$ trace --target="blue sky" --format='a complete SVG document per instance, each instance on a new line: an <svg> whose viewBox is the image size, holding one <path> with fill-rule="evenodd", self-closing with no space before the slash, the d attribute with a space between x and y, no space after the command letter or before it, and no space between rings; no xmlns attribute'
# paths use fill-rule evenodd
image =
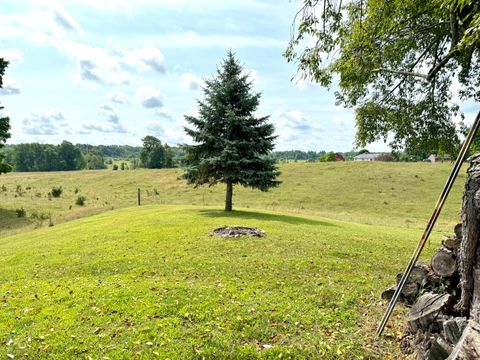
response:
<svg viewBox="0 0 480 360"><path fill-rule="evenodd" d="M123 0L18 1L2 0L0 15L0 56L12 62L7 70L0 99L5 108L4 113L11 117L12 135L9 143L30 142L58 143L65 139L75 143L140 145L143 136L150 134L171 145L191 141L183 132L184 114L196 114L196 99L202 99L202 79L211 77L228 49L232 49L248 71L256 89L263 93L258 115L269 115L278 135L276 149L329 150L346 151L351 149L355 134L353 110L335 106L334 93L311 83L291 81L296 75L296 65L287 63L282 56L290 35L291 23L300 3L283 0L269 1L245 0L172 1L150 0L127 1ZM382 144L370 145L371 150L383 150L387 147Z"/></svg>

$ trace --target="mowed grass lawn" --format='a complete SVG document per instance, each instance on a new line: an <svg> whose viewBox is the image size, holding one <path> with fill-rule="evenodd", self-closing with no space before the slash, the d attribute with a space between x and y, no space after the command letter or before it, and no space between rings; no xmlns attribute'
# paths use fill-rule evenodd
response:
<svg viewBox="0 0 480 360"><path fill-rule="evenodd" d="M343 163L293 163L280 165L282 185L278 188L266 193L237 186L234 190L234 207L271 210L299 214L315 215L358 223L423 229L451 169L452 164L406 163L369 163L347 162ZM152 170L140 169L125 171L106 170L40 173L11 173L0 176L0 236L8 235L42 226L48 225L50 216L54 225L73 219L114 209L137 205L137 188L141 189L142 204L176 204L210 206L223 206L225 193L224 186L206 187L194 189L180 179L182 173L181 169L163 170ZM438 222L438 229L449 230L458 222L465 171L462 170ZM63 192L60 198L48 198L53 187L62 186ZM78 195L86 196L85 206L75 205ZM18 218L14 210L24 208L27 217Z"/></svg>
<svg viewBox="0 0 480 360"><path fill-rule="evenodd" d="M227 215L217 207L151 205L117 210L0 239L0 292L2 303L0 314L0 358L36 358L148 359L152 358L189 359L311 358L318 359L361 359L400 358L396 337L405 320L403 310L394 319L395 331L387 328L387 337L376 343L372 339L374 330L385 308L378 295L391 283L396 272L403 267L419 235L419 230L356 224L322 218L242 209ZM211 229L225 225L257 226L267 232L265 237L228 239L209 236ZM425 256L439 243L436 235Z"/></svg>

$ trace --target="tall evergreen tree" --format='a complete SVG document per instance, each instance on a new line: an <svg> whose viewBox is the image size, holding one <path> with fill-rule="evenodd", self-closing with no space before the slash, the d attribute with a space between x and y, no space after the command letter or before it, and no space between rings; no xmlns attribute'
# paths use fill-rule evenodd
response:
<svg viewBox="0 0 480 360"><path fill-rule="evenodd" d="M10 131L9 118L7 117L0 117L0 150L3 146L6 141L10 136L9 129ZM2 88L3 82L3 78L5 70L9 62L0 57L0 88ZM0 174L9 172L13 169L9 164L4 163L4 155L0 154ZM4 107L0 105L0 111Z"/></svg>
<svg viewBox="0 0 480 360"><path fill-rule="evenodd" d="M226 194L225 211L232 211L233 184L237 184L265 191L280 184L276 177L280 174L275 165L275 160L267 155L274 149L274 125L267 123L269 116L257 118L253 115L258 107L261 94L252 92L252 84L244 73L242 67L236 59L232 51L228 51L226 59L222 63L215 77L205 81L204 94L204 101L198 101L199 107L199 116L185 116L186 121L191 124L192 128L185 128L186 133L194 139L195 145L185 146L186 154L185 162L186 168L184 176L187 181L196 187L205 184L214 185L220 182L226 184Z"/></svg>

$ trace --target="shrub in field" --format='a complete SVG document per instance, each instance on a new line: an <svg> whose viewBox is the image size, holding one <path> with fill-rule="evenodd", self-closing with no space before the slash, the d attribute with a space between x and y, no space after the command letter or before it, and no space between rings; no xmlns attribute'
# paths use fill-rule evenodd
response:
<svg viewBox="0 0 480 360"><path fill-rule="evenodd" d="M114 170L118 170L118 165L116 164L114 164L112 169Z"/></svg>
<svg viewBox="0 0 480 360"><path fill-rule="evenodd" d="M42 212L38 213L37 211L33 211L30 216L31 219L36 220L43 221L49 218L50 215Z"/></svg>
<svg viewBox="0 0 480 360"><path fill-rule="evenodd" d="M17 208L15 211L18 218L22 218L26 216L26 212L24 208Z"/></svg>
<svg viewBox="0 0 480 360"><path fill-rule="evenodd" d="M51 191L52 196L55 198L59 198L61 195L63 191L62 187L60 186L58 187L53 187Z"/></svg>
<svg viewBox="0 0 480 360"><path fill-rule="evenodd" d="M80 191L78 187L76 187L74 191L75 195L76 194Z"/></svg>
<svg viewBox="0 0 480 360"><path fill-rule="evenodd" d="M24 192L21 185L19 184L17 184L16 187L16 195L14 196L20 196L20 197L24 195Z"/></svg>
<svg viewBox="0 0 480 360"><path fill-rule="evenodd" d="M76 205L83 206L85 205L86 197L82 195L79 195L76 200Z"/></svg>
<svg viewBox="0 0 480 360"><path fill-rule="evenodd" d="M7 191L7 187L4 185L3 184L1 188L2 192L6 192Z"/></svg>

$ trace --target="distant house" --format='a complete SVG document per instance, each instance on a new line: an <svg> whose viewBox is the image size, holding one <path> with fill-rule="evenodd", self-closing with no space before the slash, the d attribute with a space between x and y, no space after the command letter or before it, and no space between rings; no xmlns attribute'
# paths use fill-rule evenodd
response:
<svg viewBox="0 0 480 360"><path fill-rule="evenodd" d="M345 156L344 158L343 154L339 153L335 153L335 161L345 161Z"/></svg>
<svg viewBox="0 0 480 360"><path fill-rule="evenodd" d="M383 155L384 157L385 153L363 153L365 154L360 154L354 157L353 161L377 161L381 160L381 159Z"/></svg>
<svg viewBox="0 0 480 360"><path fill-rule="evenodd" d="M452 161L452 157L448 154L446 154L442 157L438 156L434 154L432 154L426 159L432 163L448 161Z"/></svg>

